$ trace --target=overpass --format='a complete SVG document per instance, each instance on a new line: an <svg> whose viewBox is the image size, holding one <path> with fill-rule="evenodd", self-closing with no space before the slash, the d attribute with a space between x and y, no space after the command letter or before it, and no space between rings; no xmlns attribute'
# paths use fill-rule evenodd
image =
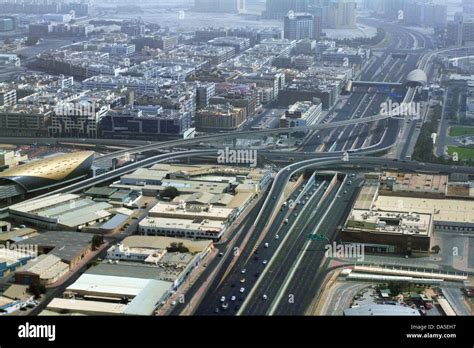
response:
<svg viewBox="0 0 474 348"><path fill-rule="evenodd" d="M396 117L389 115L377 115L358 119L346 120L342 121L303 127L283 128L269 129L253 131L244 131L218 134L214 135L209 135L188 139L182 139L169 141L137 147L132 149L122 150L96 158L97 161L108 159L118 158L125 155L139 154L144 152L189 145L193 144L197 144L205 142L212 143L218 141L223 141L244 138L249 138L267 135L285 134L327 129L361 123L367 123L374 122Z"/></svg>

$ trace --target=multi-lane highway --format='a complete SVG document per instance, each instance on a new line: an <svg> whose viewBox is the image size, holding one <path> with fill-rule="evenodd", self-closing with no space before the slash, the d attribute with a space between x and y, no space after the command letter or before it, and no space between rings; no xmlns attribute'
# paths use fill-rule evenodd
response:
<svg viewBox="0 0 474 348"><path fill-rule="evenodd" d="M312 233L320 234L329 240L333 239L337 225L344 217L357 189L357 180L350 184L339 182L329 189L324 200L322 194L326 193L327 182L319 182L320 189L310 189L310 196L305 197L307 210L297 207L296 213L288 206L282 208L282 196L284 188L291 177L304 170L314 170L332 168L345 168L349 170L375 170L383 168L429 172L462 172L474 174L474 168L427 164L410 161L401 161L370 157L354 156L347 161L337 157L313 159L299 162L284 168L278 173L254 223L248 231L247 242L237 253L228 252L222 261L224 265L221 271L213 280L195 313L200 314L230 315L240 311L244 314L287 313L302 314L314 298L316 290L322 279L323 273L316 272L323 258L323 249L319 249L321 244L308 239L308 235ZM282 301L292 295L296 301L291 302ZM283 242L286 246L278 252L278 245ZM278 270L283 270L279 276L274 277ZM202 285L199 279L195 287ZM288 218L288 224L281 223ZM252 290L257 282L257 290ZM271 268L265 273L266 266ZM330 211L331 217L326 213ZM312 225L313 229L307 227Z"/></svg>

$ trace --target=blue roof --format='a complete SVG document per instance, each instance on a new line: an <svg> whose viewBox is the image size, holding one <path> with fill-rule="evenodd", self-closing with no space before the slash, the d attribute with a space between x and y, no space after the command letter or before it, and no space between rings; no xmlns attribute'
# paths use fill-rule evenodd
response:
<svg viewBox="0 0 474 348"><path fill-rule="evenodd" d="M100 228L103 229L109 230L114 229L121 225L123 223L128 219L128 215L118 214L103 224Z"/></svg>

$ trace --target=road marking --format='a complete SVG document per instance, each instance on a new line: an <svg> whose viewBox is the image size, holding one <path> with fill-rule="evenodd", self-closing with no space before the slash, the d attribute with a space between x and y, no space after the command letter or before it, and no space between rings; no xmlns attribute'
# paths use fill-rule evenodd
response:
<svg viewBox="0 0 474 348"><path fill-rule="evenodd" d="M293 277L297 269L301 263L304 256L308 248L312 241L308 240L300 253L296 263L294 263L289 273L286 278L282 288L280 288L276 298L272 303L268 315L273 315L277 308ZM337 199L337 196L341 191L344 187L347 177L345 177L340 187L336 193L335 197L315 228L314 231L318 230L319 228L330 212Z"/></svg>
<svg viewBox="0 0 474 348"><path fill-rule="evenodd" d="M303 216L305 211L311 204L306 204L303 208L285 236L276 251L274 255L271 257L269 262L264 269L257 281L252 288L250 292L237 314L237 315L241 315L243 311L252 297L253 293L255 292L259 285L262 280L271 267L274 261L282 249L293 230L298 223L299 219ZM323 189L326 182L325 179L320 185L316 192L313 195L312 200L316 198L318 193ZM315 214L321 203L319 202L313 214Z"/></svg>

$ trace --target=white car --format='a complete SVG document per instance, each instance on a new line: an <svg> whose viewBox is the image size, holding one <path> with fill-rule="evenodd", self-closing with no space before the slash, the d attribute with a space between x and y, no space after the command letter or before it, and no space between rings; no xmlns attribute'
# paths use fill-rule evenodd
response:
<svg viewBox="0 0 474 348"><path fill-rule="evenodd" d="M224 302L226 298L224 297L226 296L222 296L220 300L222 302Z"/></svg>
<svg viewBox="0 0 474 348"><path fill-rule="evenodd" d="M242 269L241 273L244 274L246 273L246 269Z"/></svg>
<svg viewBox="0 0 474 348"><path fill-rule="evenodd" d="M261 297L265 300L269 299L267 298L269 297L265 294Z"/></svg>
<svg viewBox="0 0 474 348"><path fill-rule="evenodd" d="M275 239L278 240L279 239L279 235L275 235Z"/></svg>
<svg viewBox="0 0 474 348"><path fill-rule="evenodd" d="M240 289L240 293L244 293L245 292L245 288L243 287L241 288Z"/></svg>
<svg viewBox="0 0 474 348"><path fill-rule="evenodd" d="M265 265L269 262L267 260L263 260L262 263L263 264Z"/></svg>
<svg viewBox="0 0 474 348"><path fill-rule="evenodd" d="M232 296L231 299L231 301L235 301L236 300L236 296Z"/></svg>

